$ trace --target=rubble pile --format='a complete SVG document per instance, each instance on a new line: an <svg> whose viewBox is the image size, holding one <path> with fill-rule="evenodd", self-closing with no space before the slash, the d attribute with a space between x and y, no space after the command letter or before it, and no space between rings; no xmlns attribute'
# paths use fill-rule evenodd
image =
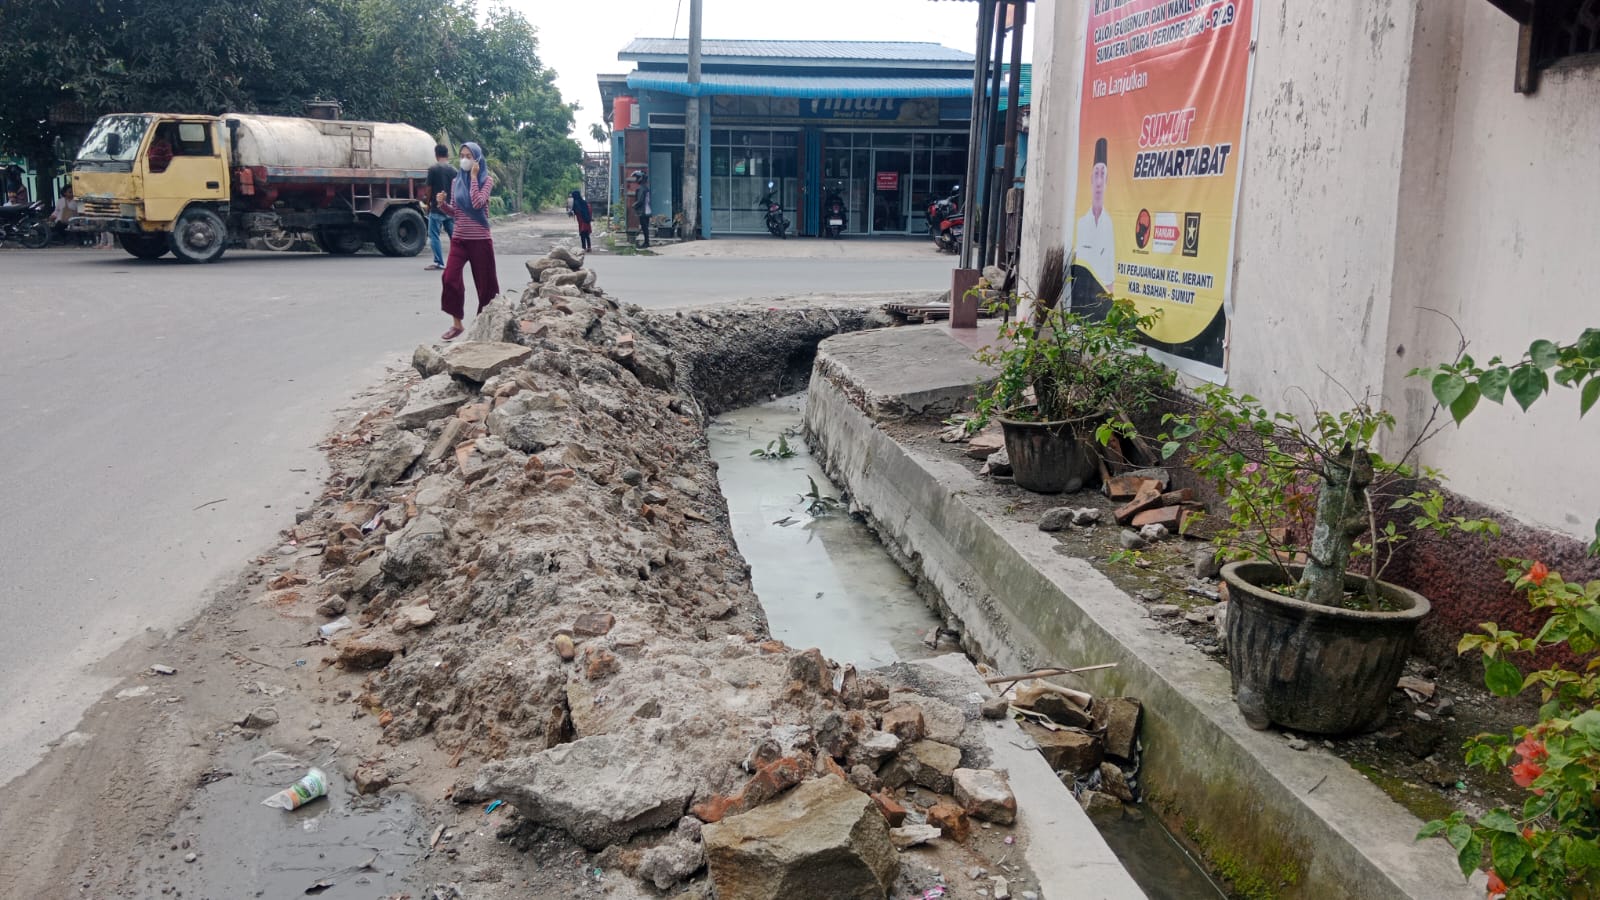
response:
<svg viewBox="0 0 1600 900"><path fill-rule="evenodd" d="M623 306L603 294L579 257L560 248L528 266L534 281L516 300L498 299L474 323L470 340L440 353L422 346L412 358L420 378L395 405L367 422L371 445L294 529L293 542L323 548L321 582L287 586L267 600L327 617L335 664L360 681L350 698L378 719L386 742L432 741L470 774L454 788L459 803L504 798L531 827L556 830L622 870L664 891L708 869L721 897L771 896L775 885L797 896L884 896L900 871L895 850L931 839L965 840L971 817L1009 824L1016 804L965 728L977 715L772 640L730 530L694 398L677 392L684 379L669 336L708 326ZM859 326L866 313L812 308L793 344L809 341L810 329ZM710 339L695 345L709 361Z"/></svg>
<svg viewBox="0 0 1600 900"><path fill-rule="evenodd" d="M1120 808L1120 804L1137 802L1140 758L1139 731L1142 703L1130 697L1096 697L1042 680L1021 681L990 709L990 714L1016 716L1023 731L1032 738L1061 781L1071 789L1089 812Z"/></svg>

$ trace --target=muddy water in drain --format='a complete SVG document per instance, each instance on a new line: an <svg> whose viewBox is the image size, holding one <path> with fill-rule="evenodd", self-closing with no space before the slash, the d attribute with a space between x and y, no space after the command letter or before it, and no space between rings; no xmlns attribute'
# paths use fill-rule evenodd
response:
<svg viewBox="0 0 1600 900"><path fill-rule="evenodd" d="M941 623L917 594L910 578L888 555L873 533L839 507L815 516L807 511L811 477L822 495L836 499L841 492L822 473L799 434L804 395L797 395L721 415L708 429L711 454L719 465L719 481L728 503L737 546L751 567L754 587L767 614L773 636L795 647L818 647L830 658L868 668L933 654L922 638ZM785 460L752 457L751 450L764 449L783 435L796 455Z"/></svg>
<svg viewBox="0 0 1600 900"><path fill-rule="evenodd" d="M408 891L415 897L420 886L411 882L410 871L421 857L426 836L414 802L401 791L388 791L380 796L358 797L334 760L314 754L294 755L278 752L264 742L248 742L222 752L208 777L217 779L194 790L193 800L173 826L173 836L155 843L134 883L149 896L160 896L169 885L185 897L225 898L313 896L375 900ZM260 801L295 783L313 764L327 773L329 794L290 812L263 806ZM195 862L184 862L188 853L196 854Z"/></svg>

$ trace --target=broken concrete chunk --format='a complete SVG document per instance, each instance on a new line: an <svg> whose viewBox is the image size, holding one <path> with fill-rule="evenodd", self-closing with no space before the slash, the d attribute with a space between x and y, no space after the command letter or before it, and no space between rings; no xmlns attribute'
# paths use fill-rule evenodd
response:
<svg viewBox="0 0 1600 900"><path fill-rule="evenodd" d="M1134 698L1122 697L1098 698L1093 709L1097 727L1105 734L1105 752L1118 759L1131 760L1138 734L1138 728L1142 707L1141 702Z"/></svg>
<svg viewBox="0 0 1600 900"><path fill-rule="evenodd" d="M1140 537L1149 542L1156 543L1164 540L1171 534L1165 525L1159 524L1144 524L1140 529L1139 533Z"/></svg>
<svg viewBox="0 0 1600 900"><path fill-rule="evenodd" d="M444 523L435 515L424 512L409 522L400 530L385 537L386 552L383 556L382 570L385 575L403 584L411 584L444 571L449 566L448 541Z"/></svg>
<svg viewBox="0 0 1600 900"><path fill-rule="evenodd" d="M426 446L423 438L411 432L393 428L369 453L354 492L355 496L365 496L372 488L389 486L398 480L422 454Z"/></svg>
<svg viewBox="0 0 1600 900"><path fill-rule="evenodd" d="M404 649L398 639L388 635L367 635L345 639L336 643L338 663L351 670L370 670L384 667Z"/></svg>
<svg viewBox="0 0 1600 900"><path fill-rule="evenodd" d="M1137 532L1124 528L1119 534L1119 545L1125 550L1137 550L1146 546L1149 542Z"/></svg>
<svg viewBox="0 0 1600 900"><path fill-rule="evenodd" d="M1073 515L1073 524L1083 527L1090 527L1099 524L1102 513L1100 509L1089 507L1074 508Z"/></svg>
<svg viewBox="0 0 1600 900"><path fill-rule="evenodd" d="M959 807L949 802L939 802L927 811L928 824L938 827L943 836L959 842L965 842L970 834L970 821L965 812Z"/></svg>
<svg viewBox="0 0 1600 900"><path fill-rule="evenodd" d="M444 357L427 345L419 345L413 353L412 364L416 371L425 379L445 371Z"/></svg>
<svg viewBox="0 0 1600 900"><path fill-rule="evenodd" d="M1104 757L1104 749L1100 740L1090 735L1070 730L1053 731L1026 721L1022 725L1022 729L1038 744L1042 754L1053 769L1078 774L1086 774L1096 769Z"/></svg>
<svg viewBox="0 0 1600 900"><path fill-rule="evenodd" d="M377 765L367 764L356 767L353 778L358 794L363 795L378 793L392 783L391 777L385 769Z"/></svg>
<svg viewBox="0 0 1600 900"><path fill-rule="evenodd" d="M921 709L911 705L901 705L884 712L882 719L881 730L889 733L906 743L913 743L922 739L927 731Z"/></svg>
<svg viewBox="0 0 1600 900"><path fill-rule="evenodd" d="M664 891L703 868L706 861L704 846L701 842L701 822L691 817L684 817L672 836L642 853L635 875Z"/></svg>
<svg viewBox="0 0 1600 900"><path fill-rule="evenodd" d="M608 612L603 613L586 613L578 616L574 623L572 630L573 634L578 636L595 637L603 636L610 632L615 625L616 621L615 616Z"/></svg>
<svg viewBox="0 0 1600 900"><path fill-rule="evenodd" d="M1047 532L1057 532L1065 529L1074 521L1074 510L1067 507L1059 507L1045 512L1041 517L1038 524L1039 530Z"/></svg>
<svg viewBox="0 0 1600 900"><path fill-rule="evenodd" d="M448 371L451 375L481 384L497 373L527 360L533 354L531 349L518 344L506 342L473 341L455 345L443 355L443 359Z"/></svg>
<svg viewBox="0 0 1600 900"><path fill-rule="evenodd" d="M438 374L428 378L412 389L404 406L395 414L394 423L402 429L412 429L452 414L471 399L470 395L460 384L447 374Z"/></svg>
<svg viewBox="0 0 1600 900"><path fill-rule="evenodd" d="M1002 446L999 450L989 456L986 461L989 473L998 476L1009 476L1013 474L1013 467L1006 448Z"/></svg>
<svg viewBox="0 0 1600 900"><path fill-rule="evenodd" d="M960 748L930 740L925 740L913 744L901 753L915 757L918 766L913 777L917 784L939 793L950 793L953 787L953 774L960 765L961 753Z"/></svg>
<svg viewBox="0 0 1600 900"><path fill-rule="evenodd" d="M1099 768L1103 790L1111 794L1124 803L1134 803L1135 799L1122 768L1113 763L1108 761L1102 762Z"/></svg>
<svg viewBox="0 0 1600 900"><path fill-rule="evenodd" d="M412 629L425 627L433 622L437 615L436 611L425 605L402 606L396 611L394 621L394 628L397 633Z"/></svg>
<svg viewBox="0 0 1600 900"><path fill-rule="evenodd" d="M625 841L641 832L669 827L682 817L694 792L692 780L682 773L676 760L652 747L640 746L644 736L604 734L585 737L532 755L490 763L481 770L474 786L480 793L504 798L529 820L565 831L587 849L596 850Z"/></svg>
<svg viewBox="0 0 1600 900"><path fill-rule="evenodd" d="M1196 576L1203 579L1214 579L1220 574L1221 564L1216 557L1216 549L1209 545L1194 548L1190 552L1190 561Z"/></svg>
<svg viewBox="0 0 1600 900"><path fill-rule="evenodd" d="M775 802L704 827L703 836L711 879L719 898L885 898L900 867L886 821L869 798L833 774L801 785Z"/></svg>
<svg viewBox="0 0 1600 900"><path fill-rule="evenodd" d="M939 838L943 835L939 827L926 824L912 824L893 828L890 833L890 839L895 849L902 851Z"/></svg>
<svg viewBox="0 0 1600 900"><path fill-rule="evenodd" d="M994 770L959 768L953 772L954 796L968 815L978 819L999 824L1012 824L1016 815L1016 800L1005 776Z"/></svg>
<svg viewBox="0 0 1600 900"><path fill-rule="evenodd" d="M1086 789L1079 797L1080 806L1092 817L1097 817L1109 814L1120 814L1122 810L1122 804L1118 799L1108 793Z"/></svg>

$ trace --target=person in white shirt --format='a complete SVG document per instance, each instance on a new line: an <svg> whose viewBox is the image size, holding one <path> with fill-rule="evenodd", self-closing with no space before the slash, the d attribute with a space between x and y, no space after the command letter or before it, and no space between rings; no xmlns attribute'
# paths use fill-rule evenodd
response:
<svg viewBox="0 0 1600 900"><path fill-rule="evenodd" d="M1114 230L1109 212L1104 208L1104 198L1108 175L1107 161L1108 153L1107 140L1102 137L1096 141L1091 179L1091 209L1077 221L1074 254L1074 306L1098 307L1103 305L1102 296L1114 295L1116 267ZM1094 283L1090 284L1084 275L1092 276Z"/></svg>

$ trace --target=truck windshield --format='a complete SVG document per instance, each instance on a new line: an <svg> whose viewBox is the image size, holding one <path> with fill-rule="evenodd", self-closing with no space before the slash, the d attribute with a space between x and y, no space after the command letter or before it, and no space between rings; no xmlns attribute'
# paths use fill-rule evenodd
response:
<svg viewBox="0 0 1600 900"><path fill-rule="evenodd" d="M80 167L109 168L131 171L132 162L137 156L142 140L151 120L149 116L135 115L114 115L100 118L84 142L76 161Z"/></svg>

